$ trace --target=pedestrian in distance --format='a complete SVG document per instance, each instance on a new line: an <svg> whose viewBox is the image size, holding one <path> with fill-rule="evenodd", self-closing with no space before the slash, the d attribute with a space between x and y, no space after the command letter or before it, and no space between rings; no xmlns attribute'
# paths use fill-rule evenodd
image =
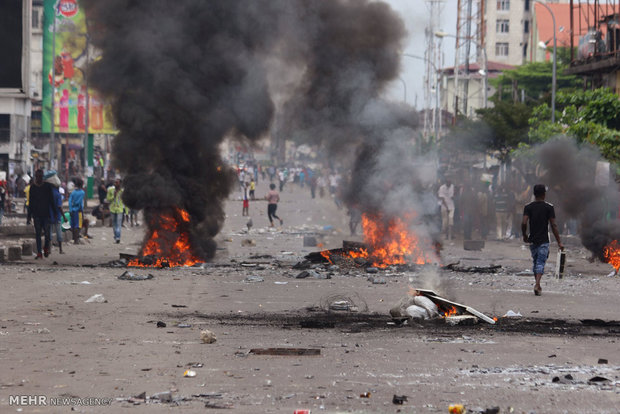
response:
<svg viewBox="0 0 620 414"><path fill-rule="evenodd" d="M540 284L544 271L544 267L549 254L549 243L548 228L550 223L554 237L557 241L560 250L564 250L557 227L554 207L552 204L545 202L546 190L546 186L542 184L536 184L533 189L535 200L524 207L523 217L521 227L524 242L530 244L530 249L533 262L533 271L535 278L534 294L539 297L543 291ZM528 222L529 224L529 234L528 231Z"/></svg>
<svg viewBox="0 0 620 414"><path fill-rule="evenodd" d="M73 243L78 245L83 221L83 214L85 207L85 193L83 189L83 181L81 178L77 178L75 184L75 188L70 194L68 203L69 205L70 219Z"/></svg>
<svg viewBox="0 0 620 414"><path fill-rule="evenodd" d="M248 189L247 191L248 186L247 183L244 183L243 186L244 187L243 192L242 216L249 216L249 206Z"/></svg>
<svg viewBox="0 0 620 414"><path fill-rule="evenodd" d="M36 247L37 249L36 259L41 259L43 256L48 257L50 253L50 210L56 211L56 207L54 201L52 185L43 180L44 174L42 169L38 169L35 173L34 181L30 188L29 197L29 202L30 210L34 224L35 230ZM42 244L41 237L44 232L44 244L42 250Z"/></svg>
<svg viewBox="0 0 620 414"><path fill-rule="evenodd" d="M255 200L255 195L256 183L254 179L253 178L250 182L249 187L249 196L251 200Z"/></svg>
<svg viewBox="0 0 620 414"><path fill-rule="evenodd" d="M439 204L441 209L442 225L442 231L445 235L446 239L452 239L453 235L454 213L455 208L454 199L454 186L450 179L446 179L444 183L439 187L438 194Z"/></svg>
<svg viewBox="0 0 620 414"><path fill-rule="evenodd" d="M62 248L63 234L61 224L64 220L64 214L62 209L64 197L60 191L61 187L60 188L61 183L55 171L51 170L44 175L45 182L51 184L54 198L55 210L52 206L50 209L50 236L52 237L53 233L56 232L56 239L59 249L60 254L64 253Z"/></svg>
<svg viewBox="0 0 620 414"><path fill-rule="evenodd" d="M276 185L272 183L270 186L270 190L266 196L266 199L268 203L268 208L267 212L270 223L270 227L274 227L273 218L279 219L281 225L283 225L283 220L276 215L277 205L280 199L279 193L276 189Z"/></svg>
<svg viewBox="0 0 620 414"><path fill-rule="evenodd" d="M115 243L119 244L121 237L121 229L125 208L122 198L123 191L121 187L121 181L120 177L117 177L113 185L108 190L106 199L109 204L109 208L112 219L113 227L113 232Z"/></svg>

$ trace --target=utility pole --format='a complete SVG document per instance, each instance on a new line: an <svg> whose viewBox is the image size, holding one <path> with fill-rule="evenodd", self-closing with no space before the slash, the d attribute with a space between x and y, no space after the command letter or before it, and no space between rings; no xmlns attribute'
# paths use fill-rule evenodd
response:
<svg viewBox="0 0 620 414"><path fill-rule="evenodd" d="M439 84L438 80L440 75L437 70L440 65L441 54L440 47L441 39L437 39L434 34L439 28L441 12L444 6L445 0L426 0L426 4L429 11L429 18L427 26L425 29L425 38L426 44L424 56L425 64L424 87L424 126L423 135L425 140L428 141L432 133L438 136L438 127L441 114L438 104ZM435 141L440 137L435 136Z"/></svg>
<svg viewBox="0 0 620 414"><path fill-rule="evenodd" d="M458 0L455 60L455 75L454 116L458 116L460 103L463 115L468 116L469 80L470 76L470 63L473 57L475 62L479 62L487 55L482 52L485 47L484 36L484 0ZM459 80L463 79L463 90L461 91L459 87ZM475 53L471 52L475 49Z"/></svg>

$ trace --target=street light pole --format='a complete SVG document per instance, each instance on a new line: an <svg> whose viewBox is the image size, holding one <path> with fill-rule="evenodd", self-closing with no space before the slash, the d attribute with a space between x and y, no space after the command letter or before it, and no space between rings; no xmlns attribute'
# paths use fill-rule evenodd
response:
<svg viewBox="0 0 620 414"><path fill-rule="evenodd" d="M439 126L440 124L436 118L440 117L440 114L438 114L439 106L439 90L440 82L438 73L439 72L436 66L430 61L426 58L421 56L405 53L401 53L402 56L404 56L424 61L431 64L435 73L436 77L435 102L435 109L434 107L435 114L433 118L433 127L435 134L437 140L441 131Z"/></svg>
<svg viewBox="0 0 620 414"><path fill-rule="evenodd" d="M404 90L404 102L407 103L407 89L405 80L401 77L399 75L398 79L402 82Z"/></svg>
<svg viewBox="0 0 620 414"><path fill-rule="evenodd" d="M549 6L539 0L533 0L538 3L547 9L551 15L553 23L553 52L552 75L552 110L551 119L552 123L555 123L555 105L556 99L557 67L556 63L557 51L556 23L554 14Z"/></svg>

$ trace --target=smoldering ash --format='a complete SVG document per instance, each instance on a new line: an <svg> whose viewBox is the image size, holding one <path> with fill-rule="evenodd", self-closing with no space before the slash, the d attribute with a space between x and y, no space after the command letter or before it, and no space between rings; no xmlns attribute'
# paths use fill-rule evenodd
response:
<svg viewBox="0 0 620 414"><path fill-rule="evenodd" d="M380 150L389 139L413 136L411 129L416 123L412 109L385 103L378 98L387 84L397 77L405 30L402 20L385 3L362 0L185 0L181 2L158 0L84 0L93 43L103 54L90 68L89 79L112 103L114 120L119 131L114 143L113 158L125 181L124 201L129 207L144 210L151 233L158 228L161 214L181 209L190 215L187 228L193 253L202 259L211 258L215 251L214 237L222 227L224 216L222 203L232 189L233 175L220 158L218 147L228 135L251 143L261 138L276 124L272 134L325 145L334 154L358 154L375 166L384 163ZM351 203L367 199L372 206L378 202L361 182L354 182ZM271 82L280 73L298 73L295 84ZM371 190L377 183L368 183Z"/></svg>

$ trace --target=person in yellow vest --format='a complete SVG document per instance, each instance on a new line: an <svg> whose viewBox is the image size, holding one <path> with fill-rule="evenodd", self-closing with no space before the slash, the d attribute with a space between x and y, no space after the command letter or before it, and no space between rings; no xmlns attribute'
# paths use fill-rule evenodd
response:
<svg viewBox="0 0 620 414"><path fill-rule="evenodd" d="M122 198L123 191L121 187L121 180L117 177L114 183L115 184L108 189L106 199L109 203L109 208L112 218L114 238L116 243L120 243L122 222L125 208Z"/></svg>
<svg viewBox="0 0 620 414"><path fill-rule="evenodd" d="M31 224L31 216L29 202L30 187L30 183L24 188L25 198L25 207L24 205L27 215L27 225Z"/></svg>

